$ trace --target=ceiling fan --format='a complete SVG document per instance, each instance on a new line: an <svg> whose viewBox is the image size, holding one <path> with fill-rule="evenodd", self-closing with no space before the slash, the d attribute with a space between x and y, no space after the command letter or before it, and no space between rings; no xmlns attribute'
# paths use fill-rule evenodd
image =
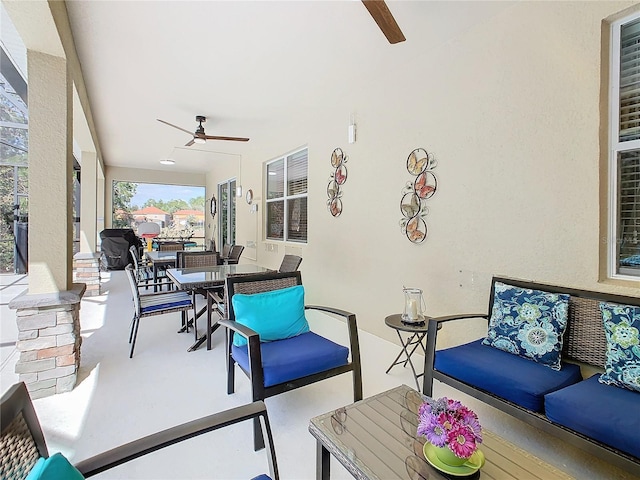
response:
<svg viewBox="0 0 640 480"><path fill-rule="evenodd" d="M362 0L362 2L369 12L390 43L393 44L405 41L406 39L386 4L384 0Z"/></svg>
<svg viewBox="0 0 640 480"><path fill-rule="evenodd" d="M189 134L193 137L185 146L190 146L195 143L204 144L208 140L216 140L239 141L244 142L249 141L249 138L240 137L216 136L206 135L204 128L202 124L206 121L206 117L198 115L195 120L200 123L194 133L182 128L160 119L156 120L160 122Z"/></svg>

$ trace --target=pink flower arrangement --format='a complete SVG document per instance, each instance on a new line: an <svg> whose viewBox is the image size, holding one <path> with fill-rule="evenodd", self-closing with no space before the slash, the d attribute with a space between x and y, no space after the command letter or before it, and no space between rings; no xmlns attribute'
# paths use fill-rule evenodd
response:
<svg viewBox="0 0 640 480"><path fill-rule="evenodd" d="M416 434L426 437L429 442L438 448L447 446L458 458L469 458L476 450L478 444L482 442L482 430L476 414L458 401L444 397L437 400L428 400L420 406L418 415L419 423Z"/></svg>

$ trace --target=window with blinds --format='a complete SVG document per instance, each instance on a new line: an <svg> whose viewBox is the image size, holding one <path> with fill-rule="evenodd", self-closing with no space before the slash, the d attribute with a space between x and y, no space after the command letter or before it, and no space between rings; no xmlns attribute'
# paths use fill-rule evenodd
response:
<svg viewBox="0 0 640 480"><path fill-rule="evenodd" d="M620 107L619 118L619 138L620 142L639 139L640 135L640 18L621 27L619 101Z"/></svg>
<svg viewBox="0 0 640 480"><path fill-rule="evenodd" d="M611 262L610 275L626 277L640 277L640 13L612 24L611 84L614 97L610 102L614 109L611 120L612 130L612 146L610 164L610 210L611 232L609 241Z"/></svg>
<svg viewBox="0 0 640 480"><path fill-rule="evenodd" d="M270 162L266 164L266 211L265 238L272 240L278 240L298 242L307 242L307 221L308 217L307 206L308 160L308 150L304 148Z"/></svg>
<svg viewBox="0 0 640 480"><path fill-rule="evenodd" d="M619 153L618 165L618 178L619 192L618 203L619 219L618 242L619 248L618 252L619 272L623 274L640 275L640 150Z"/></svg>

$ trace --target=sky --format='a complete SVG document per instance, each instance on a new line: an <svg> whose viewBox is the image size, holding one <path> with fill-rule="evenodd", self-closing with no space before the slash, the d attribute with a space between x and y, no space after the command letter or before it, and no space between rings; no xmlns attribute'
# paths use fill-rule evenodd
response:
<svg viewBox="0 0 640 480"><path fill-rule="evenodd" d="M166 201L176 199L181 199L187 201L196 197L205 195L205 187L180 186L157 184L138 183L136 194L131 198L131 205L135 205L141 208L148 199L152 198L156 200L162 200Z"/></svg>

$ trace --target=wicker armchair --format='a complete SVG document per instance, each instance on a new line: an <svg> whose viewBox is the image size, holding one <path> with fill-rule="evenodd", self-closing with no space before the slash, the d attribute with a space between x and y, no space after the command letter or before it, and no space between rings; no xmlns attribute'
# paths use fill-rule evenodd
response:
<svg viewBox="0 0 640 480"><path fill-rule="evenodd" d="M353 395L354 401L362 400L362 382L357 324L355 314L329 307L315 306L304 306L305 310L317 310L344 318L348 326L349 344L348 349L312 332L306 333L282 340L261 343L258 333L244 325L236 322L232 296L236 294L253 294L278 290L302 284L300 272L270 272L265 274L236 276L227 278L225 288L225 318L217 322L227 329L226 342L227 368L227 387L228 395L234 393L236 363L251 381L253 401L260 400L341 374L351 372L353 376ZM254 422L254 446L256 450L264 447L264 441L258 423ZM234 333L246 338L249 345L240 347L233 344Z"/></svg>
<svg viewBox="0 0 640 480"><path fill-rule="evenodd" d="M275 480L279 478L274 444L266 408L262 401L249 404L223 411L152 434L77 463L75 466L84 477L90 477L145 455L202 434L240 422L252 419L258 422L262 419L269 446L268 460L271 478ZM24 383L19 383L12 386L1 398L1 412L0 423L2 427L0 442L0 479L24 479L34 466L40 457L48 458L49 454L45 439L29 394ZM264 475L259 478L270 478Z"/></svg>

